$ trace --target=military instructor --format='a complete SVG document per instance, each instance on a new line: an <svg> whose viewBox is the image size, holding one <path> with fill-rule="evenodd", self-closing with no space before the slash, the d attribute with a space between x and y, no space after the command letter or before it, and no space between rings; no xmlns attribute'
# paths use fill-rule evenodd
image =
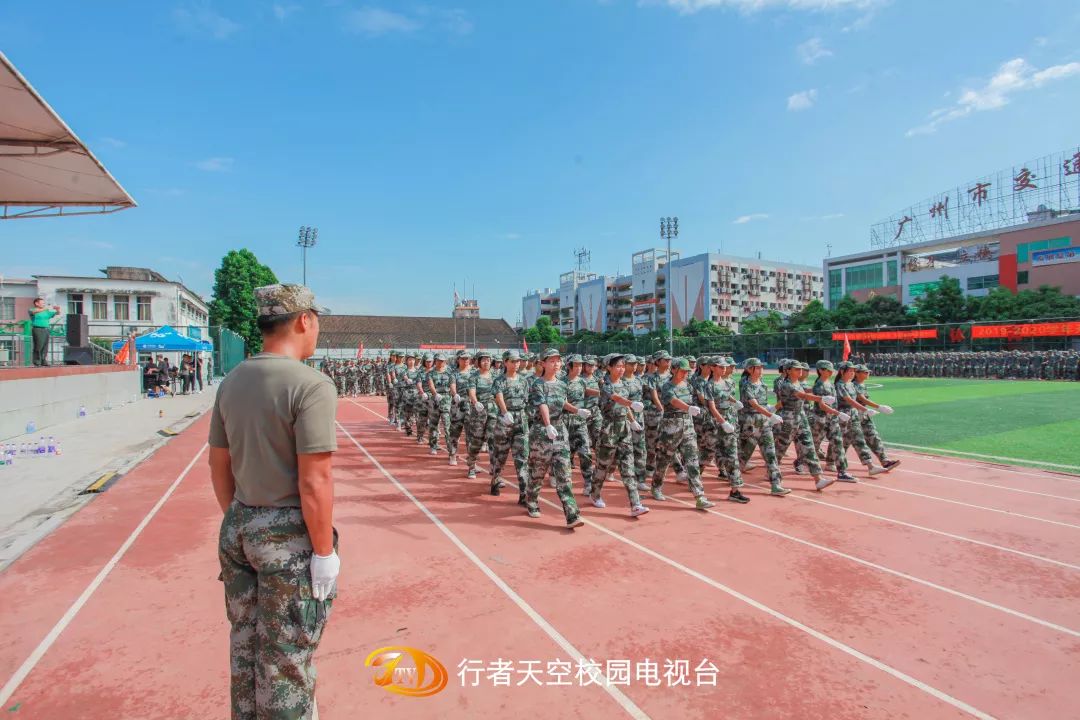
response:
<svg viewBox="0 0 1080 720"><path fill-rule="evenodd" d="M335 429L336 389L331 379L301 362L314 354L319 333L319 312L310 289L300 285L281 284L256 288L257 323L263 337L264 351L244 361L228 374L217 392L209 434L211 477L216 498L224 514L219 537L220 579L224 581L226 611L230 624L232 720L310 718L313 712L316 674L312 660L332 606L340 564L337 553L337 533L332 524L333 495L332 454L337 449Z"/></svg>

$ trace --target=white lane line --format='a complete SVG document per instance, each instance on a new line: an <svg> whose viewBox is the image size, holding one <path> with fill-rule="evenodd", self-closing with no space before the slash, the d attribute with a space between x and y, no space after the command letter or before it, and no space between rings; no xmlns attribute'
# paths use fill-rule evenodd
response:
<svg viewBox="0 0 1080 720"><path fill-rule="evenodd" d="M1080 525L1038 517L961 501L931 495L921 492L915 492L887 486L882 484L867 484L876 489L913 496L926 500L931 500L975 509L1048 524L1080 530Z"/></svg>
<svg viewBox="0 0 1080 720"><path fill-rule="evenodd" d="M99 572L65 613L0 690L0 707L4 706L13 694L87 602L127 552L141 533L173 493L209 445L204 443L188 464L136 527L112 557Z"/></svg>
<svg viewBox="0 0 1080 720"><path fill-rule="evenodd" d="M992 716L956 698L831 637L682 564L582 516L585 523L611 537L638 550L755 608L796 629L909 685L975 717L987 720L994 720ZM379 465L380 470L428 514L437 521L409 492ZM539 500L561 512L561 506L541 496ZM354 439L354 443L377 465L377 461ZM458 543L449 530L444 530ZM377 413L365 407L371 413L383 417ZM516 483L508 481L510 485L517 487ZM464 552L468 549L461 546Z"/></svg>
<svg viewBox="0 0 1080 720"><path fill-rule="evenodd" d="M1080 477L1067 474L1062 471L1055 471L1051 470L1039 471L1035 468L1021 469L990 462L977 460L970 460L966 461L958 457L950 458L907 450L899 450L901 457L921 460L933 463L940 463L975 469L1000 471L1030 477L1048 480L1061 480L1069 482L1080 482Z"/></svg>
<svg viewBox="0 0 1080 720"><path fill-rule="evenodd" d="M578 661L586 661L587 658L471 550L431 511L388 471L375 458L341 423L337 422L339 428L394 486L418 507L431 522L475 565L540 628L566 652ZM593 678L632 718L648 720L649 716L618 688L607 683L604 676L600 675ZM364 407L358 403L353 404Z"/></svg>
<svg viewBox="0 0 1080 720"><path fill-rule="evenodd" d="M904 467L898 467L895 472L920 475L987 487L1013 492L1052 498L1058 500L1076 502L1080 502L1080 498L1076 498L1029 490L971 480L933 473L915 470Z"/></svg>
<svg viewBox="0 0 1080 720"><path fill-rule="evenodd" d="M1080 565L1073 564L1020 550L964 536L869 512L803 496L799 494L793 494L789 497L830 507L841 511L848 512L910 528L948 538L1004 552L1073 570L1080 571ZM352 402L357 406L382 419L387 419L385 416L358 403ZM768 487L750 482L753 486L766 489ZM480 470L487 471L478 466Z"/></svg>
<svg viewBox="0 0 1080 720"><path fill-rule="evenodd" d="M894 442L890 442L886 445L916 450L925 451L937 454L949 455L952 454L1005 462L1029 464L1054 468L1065 468L1071 470L1080 471L1080 466L1049 462L1029 460L968 452L956 450L928 447Z"/></svg>
<svg viewBox="0 0 1080 720"><path fill-rule="evenodd" d="M849 554L829 547L820 545L756 523L707 508L706 512L743 525L846 559L859 564L948 594L1065 634L1080 638L1080 631L1056 624L965 593ZM673 496L668 496L668 499L688 507L693 507L692 503Z"/></svg>

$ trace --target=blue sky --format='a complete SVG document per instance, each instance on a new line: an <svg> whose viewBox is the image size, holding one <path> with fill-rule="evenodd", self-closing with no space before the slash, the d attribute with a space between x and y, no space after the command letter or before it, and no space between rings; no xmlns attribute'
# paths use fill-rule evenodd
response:
<svg viewBox="0 0 1080 720"><path fill-rule="evenodd" d="M294 244L299 225L319 226L319 244L309 255L308 284L336 312L446 315L454 283L474 285L484 315L517 319L524 290L556 284L558 274L573 267L573 248L588 247L594 272L628 272L632 252L655 245L660 215L679 215L684 255L709 250L819 264L829 243L835 255L867 247L870 224L941 190L998 169L1080 144L1080 5L1071 0L499 0L441 3L283 0L65 1L7 0L0 9L0 47L137 200L140 207L110 216L0 223L0 274L91 273L108 264L146 264L209 295L213 271L226 250L248 246L284 280L300 280L300 255Z"/></svg>

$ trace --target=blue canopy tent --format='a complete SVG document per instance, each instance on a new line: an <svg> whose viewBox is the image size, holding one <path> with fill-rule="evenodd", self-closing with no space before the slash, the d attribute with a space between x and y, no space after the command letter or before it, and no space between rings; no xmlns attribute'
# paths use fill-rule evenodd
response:
<svg viewBox="0 0 1080 720"><path fill-rule="evenodd" d="M170 326L166 325L154 331L138 336L135 340L136 352L185 352L212 351L211 343L182 335ZM119 350L126 341L119 340L112 343L112 348L114 352Z"/></svg>

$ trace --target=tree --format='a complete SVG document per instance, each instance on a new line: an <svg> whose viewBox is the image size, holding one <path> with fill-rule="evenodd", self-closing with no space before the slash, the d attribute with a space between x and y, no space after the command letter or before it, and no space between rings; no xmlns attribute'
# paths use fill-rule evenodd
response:
<svg viewBox="0 0 1080 720"><path fill-rule="evenodd" d="M959 281L946 275L942 277L938 286L931 289L915 300L918 321L925 323L960 323L968 320L968 306L960 286Z"/></svg>
<svg viewBox="0 0 1080 720"><path fill-rule="evenodd" d="M526 342L549 344L561 343L562 339L558 329L552 323L551 318L545 315L541 315L536 321L534 327L527 329L524 335Z"/></svg>
<svg viewBox="0 0 1080 720"><path fill-rule="evenodd" d="M823 331L832 330L837 327L831 312L826 308L820 300L814 299L802 309L792 314L788 319L787 328L796 331Z"/></svg>
<svg viewBox="0 0 1080 720"><path fill-rule="evenodd" d="M1043 285L1036 290L1023 290L1016 295L1014 308L1015 312L1013 317L1019 319L1047 319L1080 316L1080 300L1074 297L1062 294L1060 288Z"/></svg>
<svg viewBox="0 0 1080 720"><path fill-rule="evenodd" d="M686 326L682 330L681 335L687 337L706 337L729 336L734 334L729 328L718 325L710 320L697 320L692 318Z"/></svg>
<svg viewBox="0 0 1080 720"><path fill-rule="evenodd" d="M211 325L225 327L235 332L244 339L249 352L256 353L262 350L262 338L256 322L257 310L253 289L262 286L279 282L270 267L262 264L252 252L246 249L228 251L222 260L221 266L216 270L212 301L209 307L209 320Z"/></svg>
<svg viewBox="0 0 1080 720"><path fill-rule="evenodd" d="M765 334L782 332L784 328L784 318L777 311L770 311L766 314L751 318L743 321L740 326L740 333L746 335Z"/></svg>

